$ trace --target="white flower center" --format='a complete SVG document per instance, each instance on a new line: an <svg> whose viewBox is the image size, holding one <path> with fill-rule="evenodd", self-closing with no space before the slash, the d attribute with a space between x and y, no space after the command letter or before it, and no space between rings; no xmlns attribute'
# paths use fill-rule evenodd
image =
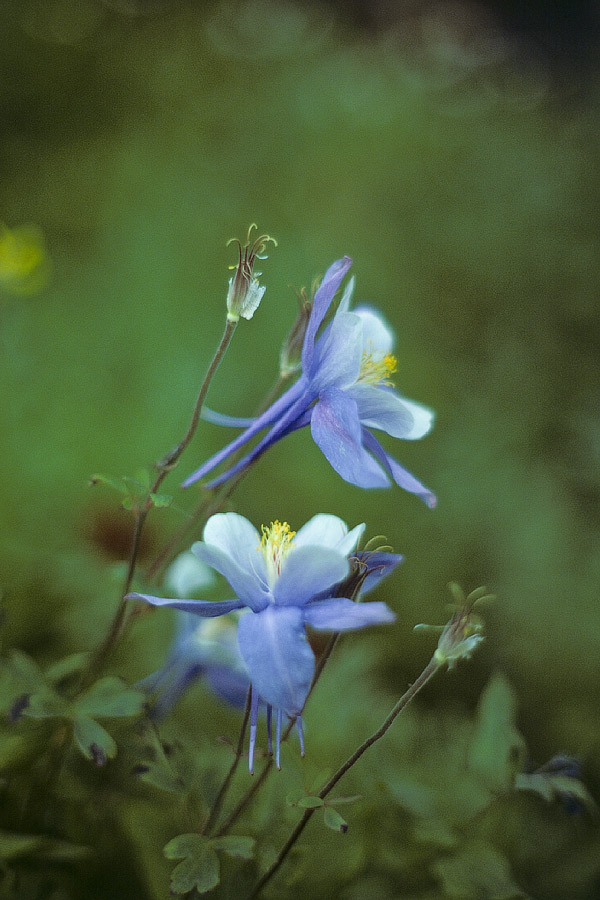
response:
<svg viewBox="0 0 600 900"><path fill-rule="evenodd" d="M259 549L262 553L265 560L269 585L272 586L280 574L283 563L293 546L293 542L296 532L290 530L288 523L276 520L268 526L261 526L262 537Z"/></svg>

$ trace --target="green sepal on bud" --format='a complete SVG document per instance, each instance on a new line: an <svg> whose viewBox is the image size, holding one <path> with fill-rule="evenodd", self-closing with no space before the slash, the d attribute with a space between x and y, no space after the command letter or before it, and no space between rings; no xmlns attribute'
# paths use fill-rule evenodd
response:
<svg viewBox="0 0 600 900"><path fill-rule="evenodd" d="M306 330L313 306L313 298L309 299L304 288L296 293L298 303L298 315L280 351L280 378L288 379L297 373L301 367L301 356Z"/></svg>
<svg viewBox="0 0 600 900"><path fill-rule="evenodd" d="M230 280L227 298L227 319L232 322L237 322L240 317L250 320L262 300L266 288L258 283L259 272L254 272L255 259L267 259L265 251L267 243L272 242L276 247L278 242L267 234L259 235L251 242L251 231L258 227L253 223L248 230L246 242L243 246L237 238L230 239L227 244L236 243L238 247L239 259L237 264L230 268L235 269L235 273Z"/></svg>
<svg viewBox="0 0 600 900"><path fill-rule="evenodd" d="M494 595L489 594L486 587L479 587L465 597L463 590L458 584L451 582L448 586L455 602L455 610L450 620L443 626L433 626L421 624L415 626L414 631L441 631L437 648L434 654L434 660L441 666L447 664L449 669L453 668L460 659L469 659L477 645L484 640L483 632L483 620L473 611L476 604L495 599Z"/></svg>

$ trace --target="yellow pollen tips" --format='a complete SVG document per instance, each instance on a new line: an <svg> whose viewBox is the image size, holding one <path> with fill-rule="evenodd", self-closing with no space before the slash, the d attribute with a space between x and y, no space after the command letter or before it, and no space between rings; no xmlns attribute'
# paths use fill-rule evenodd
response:
<svg viewBox="0 0 600 900"><path fill-rule="evenodd" d="M280 574L283 561L292 547L296 531L291 531L287 522L282 522L276 520L268 526L261 526L261 540L260 549L263 554L267 566L267 570L270 577L278 576Z"/></svg>
<svg viewBox="0 0 600 900"><path fill-rule="evenodd" d="M392 385L393 383L390 377L397 369L397 359L393 354L387 353L382 355L373 351L372 346L369 341L368 347L363 351L359 377L359 381L375 385Z"/></svg>

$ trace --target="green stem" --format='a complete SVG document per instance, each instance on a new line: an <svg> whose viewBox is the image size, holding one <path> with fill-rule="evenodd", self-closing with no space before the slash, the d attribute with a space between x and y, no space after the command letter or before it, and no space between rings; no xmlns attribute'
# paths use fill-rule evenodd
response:
<svg viewBox="0 0 600 900"><path fill-rule="evenodd" d="M370 747L384 736L396 718L440 668L440 663L433 657L421 674L398 701L392 709L380 727L368 738L363 742L329 780L317 795L324 800L340 780ZM248 895L247 900L254 900L277 871L300 836L316 809L307 809L291 833L288 839L280 851L275 861L259 881L250 895Z"/></svg>

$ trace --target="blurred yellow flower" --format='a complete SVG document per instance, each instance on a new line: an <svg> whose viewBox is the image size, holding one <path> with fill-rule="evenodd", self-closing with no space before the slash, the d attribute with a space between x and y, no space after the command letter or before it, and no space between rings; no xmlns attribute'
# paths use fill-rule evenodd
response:
<svg viewBox="0 0 600 900"><path fill-rule="evenodd" d="M23 225L10 229L0 222L0 290L13 295L30 295L40 292L48 283L51 267L44 236L40 228L34 225Z"/></svg>

